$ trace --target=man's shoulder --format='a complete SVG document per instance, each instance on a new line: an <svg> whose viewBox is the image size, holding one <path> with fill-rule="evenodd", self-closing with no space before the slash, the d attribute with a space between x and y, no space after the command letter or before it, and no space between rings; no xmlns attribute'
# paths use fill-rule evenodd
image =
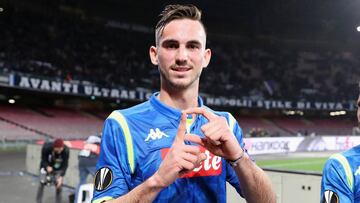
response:
<svg viewBox="0 0 360 203"><path fill-rule="evenodd" d="M360 154L355 155L353 149L352 147L351 149L331 155L327 161L326 162L324 168L325 171L336 169L335 171L339 171L340 170L345 171L348 169L352 170L351 169L353 166L358 165L360 164L360 160L359 158Z"/></svg>
<svg viewBox="0 0 360 203"><path fill-rule="evenodd" d="M107 117L109 118L110 116L110 119L112 115L120 114L126 117L136 116L144 112L151 110L152 108L148 101L141 103L131 107L123 109L119 109L112 111L112 113Z"/></svg>
<svg viewBox="0 0 360 203"><path fill-rule="evenodd" d="M65 153L69 153L70 152L70 148L66 145L64 145L64 151Z"/></svg>
<svg viewBox="0 0 360 203"><path fill-rule="evenodd" d="M350 150L345 151L341 153L344 158L348 161L350 165L355 166L360 166L360 145L358 145L354 147L349 149Z"/></svg>
<svg viewBox="0 0 360 203"><path fill-rule="evenodd" d="M45 142L42 147L43 149L47 151L51 151L53 147L53 142L48 142L50 141L46 142Z"/></svg>
<svg viewBox="0 0 360 203"><path fill-rule="evenodd" d="M219 111L212 109L209 107L204 105L203 107L207 109L215 114L219 116L222 116L227 118L233 115L229 112L225 111Z"/></svg>

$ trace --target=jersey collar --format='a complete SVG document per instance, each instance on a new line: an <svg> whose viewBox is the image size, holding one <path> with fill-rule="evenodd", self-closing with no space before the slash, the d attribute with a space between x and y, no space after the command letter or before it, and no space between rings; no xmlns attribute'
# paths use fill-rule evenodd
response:
<svg viewBox="0 0 360 203"><path fill-rule="evenodd" d="M150 101L151 105L159 112L166 116L167 117L177 120L181 117L181 110L169 106L161 102L158 98L159 92L156 92L151 96ZM203 101L201 97L199 95L198 99L198 103L199 107L202 107L203 105Z"/></svg>

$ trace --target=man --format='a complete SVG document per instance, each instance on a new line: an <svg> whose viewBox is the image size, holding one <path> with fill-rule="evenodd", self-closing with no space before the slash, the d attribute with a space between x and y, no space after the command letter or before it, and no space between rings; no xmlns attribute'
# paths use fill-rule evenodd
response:
<svg viewBox="0 0 360 203"><path fill-rule="evenodd" d="M321 186L321 203L355 203L360 202L360 144L350 149L341 153L335 154L330 157L324 166L322 179ZM357 101L357 118L360 125L360 94Z"/></svg>
<svg viewBox="0 0 360 203"><path fill-rule="evenodd" d="M101 138L97 136L93 135L90 135L85 142L84 148L79 152L78 157L79 180L79 183L76 189L74 201L74 203L78 202L77 200L79 196L79 189L81 185L85 184L87 179L88 175L94 176L96 171L96 165L98 158L98 157L100 150L100 146Z"/></svg>
<svg viewBox="0 0 360 203"><path fill-rule="evenodd" d="M57 139L53 142L43 144L41 155L40 172L40 182L37 193L36 201L40 203L42 202L43 196L44 186L47 185L55 184L56 192L56 203L61 203L61 194L62 190L63 178L66 172L68 166L69 152L69 148L64 145L64 141L61 139Z"/></svg>
<svg viewBox="0 0 360 203"><path fill-rule="evenodd" d="M211 50L206 48L206 35L204 26L201 21L201 12L193 5L169 5L164 10L156 27L155 36L156 46L151 46L149 52L152 63L158 66L161 81L160 92L153 94L149 101L125 110L115 111L105 121L97 172L95 179L95 191L93 203L108 202L226 202L226 181L233 185L240 195L244 196L248 202L260 203L276 201L270 181L263 171L253 163L243 149L242 131L235 120L228 112L216 112L204 106L202 100L199 96L199 79L202 71L209 63L211 56Z"/></svg>

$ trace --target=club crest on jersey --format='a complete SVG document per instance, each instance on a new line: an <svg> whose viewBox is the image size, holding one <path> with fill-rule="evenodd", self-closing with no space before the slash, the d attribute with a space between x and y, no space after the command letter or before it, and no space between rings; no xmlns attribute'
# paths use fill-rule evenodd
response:
<svg viewBox="0 0 360 203"><path fill-rule="evenodd" d="M323 195L322 203L339 203L339 199L338 195L334 192L330 190L326 190Z"/></svg>
<svg viewBox="0 0 360 203"><path fill-rule="evenodd" d="M94 180L94 186L97 191L102 191L109 187L111 185L113 177L112 178L112 173L111 169L107 167L102 167L104 168L100 168L96 173Z"/></svg>
<svg viewBox="0 0 360 203"><path fill-rule="evenodd" d="M148 142L150 140L155 140L162 139L164 137L170 137L167 135L158 128L155 128L155 131L154 129L150 129L150 131L146 139L145 138L145 142Z"/></svg>

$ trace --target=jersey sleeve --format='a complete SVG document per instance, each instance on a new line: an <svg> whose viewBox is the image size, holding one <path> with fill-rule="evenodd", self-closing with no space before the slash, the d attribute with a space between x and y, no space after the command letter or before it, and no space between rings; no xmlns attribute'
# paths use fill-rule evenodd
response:
<svg viewBox="0 0 360 203"><path fill-rule="evenodd" d="M127 156L126 143L124 139L124 134L122 129L118 123L113 119L109 118L104 122L103 132L100 150L100 153L97 165L97 171L95 176L94 193L93 199L92 203L99 203L107 200L114 199L127 193L129 190L131 182L131 171L128 163Z"/></svg>
<svg viewBox="0 0 360 203"><path fill-rule="evenodd" d="M229 113L229 125L233 132L235 136L241 147L243 150L245 145L243 139L243 134L242 130L233 116ZM237 176L235 172L232 167L228 164L226 164L227 180L237 191L243 198L243 195L241 190L239 181Z"/></svg>
<svg viewBox="0 0 360 203"><path fill-rule="evenodd" d="M334 159L328 159L324 167L323 172L321 184L321 203L329 203L333 202L344 203L350 203L354 202L354 197L350 187L347 180L347 176L343 166L338 160Z"/></svg>

